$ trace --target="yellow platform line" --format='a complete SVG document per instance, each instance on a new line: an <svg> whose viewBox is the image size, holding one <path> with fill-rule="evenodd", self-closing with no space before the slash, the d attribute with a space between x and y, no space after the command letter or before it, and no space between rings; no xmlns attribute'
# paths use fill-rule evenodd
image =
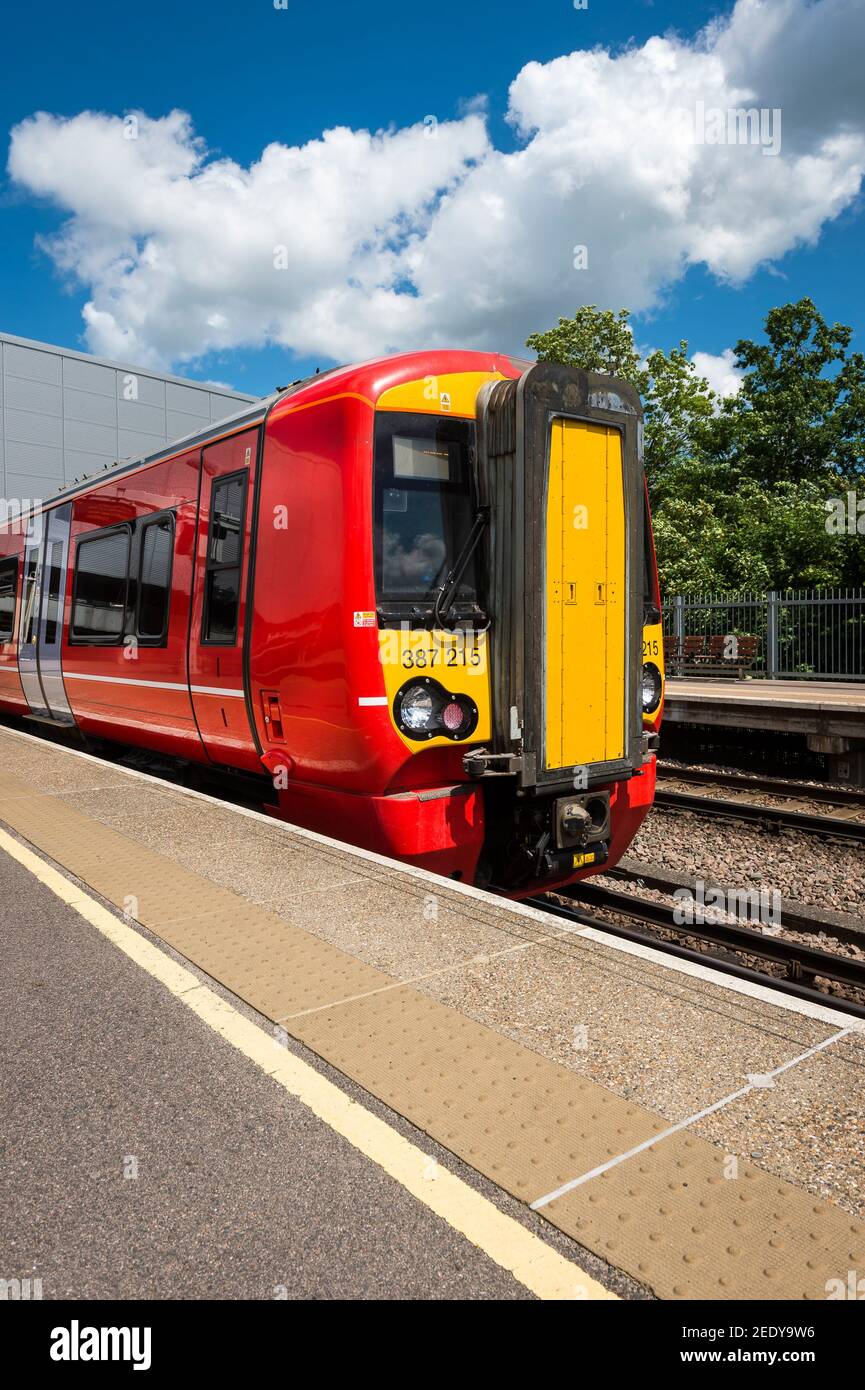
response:
<svg viewBox="0 0 865 1390"><path fill-rule="evenodd" d="M11 835L0 829L0 848L198 1016L207 1025L362 1154L376 1164L453 1229L540 1299L612 1300L618 1297L439 1163L309 1065L289 1051L186 969Z"/></svg>

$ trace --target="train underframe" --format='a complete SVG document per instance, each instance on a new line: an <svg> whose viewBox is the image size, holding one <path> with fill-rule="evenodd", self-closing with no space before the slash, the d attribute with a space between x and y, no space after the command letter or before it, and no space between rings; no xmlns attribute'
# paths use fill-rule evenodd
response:
<svg viewBox="0 0 865 1390"><path fill-rule="evenodd" d="M437 874L520 898L584 877L616 863L637 832L651 806L655 787L655 757L652 753L633 777L583 790L560 790L555 794L519 795L515 779L506 777L370 795L309 784L295 784L279 792L279 807L267 807L270 814Z"/></svg>

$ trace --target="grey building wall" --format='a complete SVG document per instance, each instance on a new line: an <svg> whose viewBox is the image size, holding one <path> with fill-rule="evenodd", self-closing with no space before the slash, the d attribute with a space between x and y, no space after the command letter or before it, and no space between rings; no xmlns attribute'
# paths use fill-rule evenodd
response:
<svg viewBox="0 0 865 1390"><path fill-rule="evenodd" d="M107 464L155 451L175 439L201 429L233 413L256 398L145 369L136 368L0 332L0 495L5 515L16 512L21 499L48 498L66 483L101 470Z"/></svg>

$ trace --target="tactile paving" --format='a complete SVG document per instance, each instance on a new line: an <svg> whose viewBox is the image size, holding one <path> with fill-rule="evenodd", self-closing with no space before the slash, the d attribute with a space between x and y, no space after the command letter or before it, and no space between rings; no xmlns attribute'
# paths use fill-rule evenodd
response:
<svg viewBox="0 0 865 1390"><path fill-rule="evenodd" d="M544 1208L548 1218L614 1265L623 1266L665 1299L825 1300L828 1280L846 1277L849 1269L862 1269L864 1227L843 1211L760 1169L738 1161L696 1135L677 1134L573 1190Z"/></svg>
<svg viewBox="0 0 865 1390"><path fill-rule="evenodd" d="M575 1174L602 1162L657 1133L666 1121L446 1006L409 988L373 996L291 1021L290 1031L340 1070L362 1081L364 1087L522 1200L530 1201Z"/></svg>
<svg viewBox="0 0 865 1390"><path fill-rule="evenodd" d="M32 757L21 778L0 771L0 819L243 999L505 1190L529 1203L646 1142L669 1126L666 1120L402 983L248 900L102 824L47 791ZM865 1227L828 1202L740 1161L732 1176L729 1155L690 1132L665 1139L573 1188L543 1209L546 1219L665 1298L825 1298L826 1281L865 1267ZM196 832L188 801L175 808L185 842ZM17 739L0 733L6 766L14 765ZM416 911L418 883L406 878L406 909ZM243 820L251 844L268 827ZM460 900L442 884L449 911L460 912ZM81 762L81 786L93 786L92 766ZM137 787L129 780L129 809L134 811ZM347 878L360 862L346 852ZM401 883L397 872L388 875L389 887ZM76 760L66 754L67 774Z"/></svg>

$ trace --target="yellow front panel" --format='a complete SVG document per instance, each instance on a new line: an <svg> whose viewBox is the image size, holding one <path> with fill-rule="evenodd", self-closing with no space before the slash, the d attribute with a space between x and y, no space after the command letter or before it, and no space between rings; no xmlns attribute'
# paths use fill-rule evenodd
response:
<svg viewBox="0 0 865 1390"><path fill-rule="evenodd" d="M488 382L504 379L501 372L462 372L452 374L432 375L390 388L381 394L377 402L377 409L475 418L478 391Z"/></svg>
<svg viewBox="0 0 865 1390"><path fill-rule="evenodd" d="M560 418L552 422L547 507L546 680L545 767L549 770L622 758L625 754L626 644L626 549L621 437L617 429Z"/></svg>
<svg viewBox="0 0 865 1390"><path fill-rule="evenodd" d="M647 712L644 708L643 717L644 724L653 730L664 695L665 670L664 657L664 644L662 623L651 625L644 625L642 632L642 659L644 663L650 662L656 666L661 676L661 697L655 707Z"/></svg>
<svg viewBox="0 0 865 1390"><path fill-rule="evenodd" d="M416 751L441 746L454 746L454 740L442 736L427 740L413 740L399 730L393 717L393 701L400 687L414 676L430 676L448 692L469 697L478 708L478 724L471 737L465 740L467 745L489 740L491 732L491 707L487 633L445 630L386 629L379 632L379 653L393 726L406 746Z"/></svg>

